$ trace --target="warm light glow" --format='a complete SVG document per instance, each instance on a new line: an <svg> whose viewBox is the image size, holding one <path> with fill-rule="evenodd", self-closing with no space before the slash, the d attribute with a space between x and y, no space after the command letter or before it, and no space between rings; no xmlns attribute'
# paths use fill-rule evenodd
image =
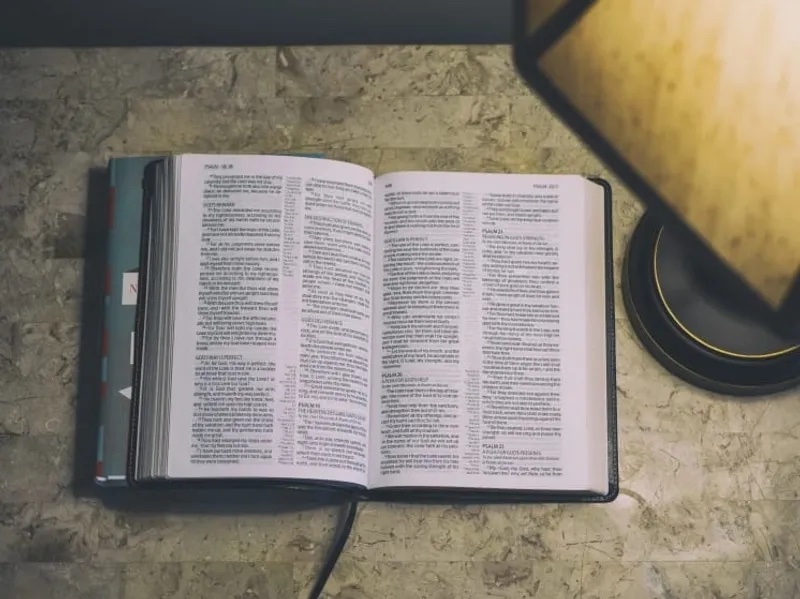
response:
<svg viewBox="0 0 800 599"><path fill-rule="evenodd" d="M775 307L780 304L800 268L800 3L795 0L597 0L587 13L542 56L539 66L570 101L667 202L720 255ZM564 2L531 0L538 10L550 10ZM543 11L538 19L528 18L531 28L542 22Z"/></svg>

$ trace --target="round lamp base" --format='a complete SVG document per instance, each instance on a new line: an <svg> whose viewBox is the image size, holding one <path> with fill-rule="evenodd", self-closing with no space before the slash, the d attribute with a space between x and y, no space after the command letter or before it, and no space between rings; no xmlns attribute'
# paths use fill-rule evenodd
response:
<svg viewBox="0 0 800 599"><path fill-rule="evenodd" d="M623 300L634 330L646 348L662 366L677 376L696 386L719 393L741 396L763 395L787 389L800 383L800 346L782 338L752 315L758 311L742 304L742 295L726 281L701 267L681 241L662 227L655 217L647 213L638 224L629 243L622 273Z"/></svg>

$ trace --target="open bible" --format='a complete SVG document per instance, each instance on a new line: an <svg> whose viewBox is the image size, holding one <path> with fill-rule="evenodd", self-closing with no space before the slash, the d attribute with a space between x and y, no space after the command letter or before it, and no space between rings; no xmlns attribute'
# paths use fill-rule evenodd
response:
<svg viewBox="0 0 800 599"><path fill-rule="evenodd" d="M376 175L362 166L324 159L271 156L182 155L156 161L146 168L128 477L132 485L258 484L337 487L367 500L454 497L602 501L616 496L617 483L610 236L610 187L603 181L574 176L415 172Z"/></svg>

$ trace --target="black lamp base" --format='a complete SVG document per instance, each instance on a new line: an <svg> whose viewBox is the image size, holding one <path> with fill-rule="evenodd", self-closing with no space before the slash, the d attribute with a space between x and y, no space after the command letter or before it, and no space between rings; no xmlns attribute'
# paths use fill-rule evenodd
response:
<svg viewBox="0 0 800 599"><path fill-rule="evenodd" d="M663 228L655 217L648 213L638 223L628 246L622 273L623 300L634 330L646 348L662 366L677 376L696 386L719 393L741 396L763 395L784 390L800 384L800 346L779 336L775 331L757 318L758 310L747 304L733 284L702 267L676 236Z"/></svg>

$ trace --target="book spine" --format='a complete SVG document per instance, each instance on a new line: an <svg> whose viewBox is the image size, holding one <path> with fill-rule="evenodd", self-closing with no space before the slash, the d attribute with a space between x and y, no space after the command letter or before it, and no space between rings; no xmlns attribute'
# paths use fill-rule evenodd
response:
<svg viewBox="0 0 800 599"><path fill-rule="evenodd" d="M98 428L97 451L95 470L95 482L101 485L107 483L108 479L104 470L105 436L105 424L109 416L108 411L108 345L109 311L111 296L111 251L108 247L104 277L104 305L103 326L101 338L101 360L99 393L100 419ZM113 158L109 164L109 188L107 210L107 220L109 247L113 239L116 194L115 171L115 164Z"/></svg>

